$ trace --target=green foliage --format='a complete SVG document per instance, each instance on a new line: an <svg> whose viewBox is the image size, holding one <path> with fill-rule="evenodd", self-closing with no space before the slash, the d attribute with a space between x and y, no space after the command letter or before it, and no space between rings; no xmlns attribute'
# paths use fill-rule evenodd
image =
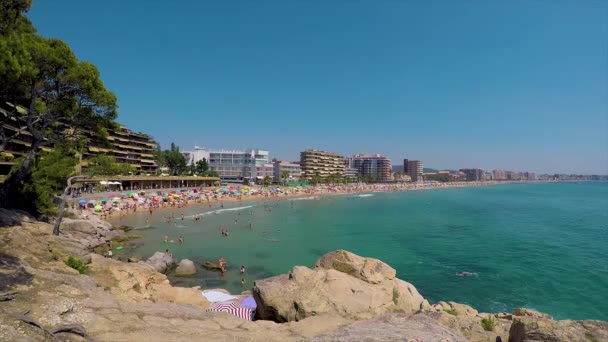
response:
<svg viewBox="0 0 608 342"><path fill-rule="evenodd" d="M481 323L482 326L484 330L489 331L493 331L496 324L494 320L491 316L486 317L488 318L482 318Z"/></svg>
<svg viewBox="0 0 608 342"><path fill-rule="evenodd" d="M318 172L315 172L311 178L311 183L315 184L316 185L321 183L322 182L322 178Z"/></svg>
<svg viewBox="0 0 608 342"><path fill-rule="evenodd" d="M208 163L205 157L203 159L196 162L195 172L198 174L202 174L208 171L209 169Z"/></svg>
<svg viewBox="0 0 608 342"><path fill-rule="evenodd" d="M70 256L66 262L65 260L65 264L70 267L76 270L81 274L85 274L88 273L88 265L84 264L81 260Z"/></svg>
<svg viewBox="0 0 608 342"><path fill-rule="evenodd" d="M20 207L31 212L36 212L48 215L53 215L57 212L52 200L53 197L62 193L66 186L67 179L75 174L75 167L78 162L72 151L61 147L57 147L50 152L41 152L38 157L31 171L24 180L22 184L21 195L13 199ZM18 168L20 163L19 162L13 167L13 171Z"/></svg>
<svg viewBox="0 0 608 342"><path fill-rule="evenodd" d="M365 183L369 184L374 183L374 179L370 176L362 176L362 181Z"/></svg>
<svg viewBox="0 0 608 342"><path fill-rule="evenodd" d="M31 6L31 0L0 0L0 34L8 34L14 31L19 29L20 24L27 20L23 14L29 10Z"/></svg>
<svg viewBox="0 0 608 342"><path fill-rule="evenodd" d="M201 176L208 177L219 177L219 176L218 172L210 170L208 171L203 172Z"/></svg>
<svg viewBox="0 0 608 342"><path fill-rule="evenodd" d="M128 175L129 173L133 173L137 170L130 165L125 163L117 163L115 157L100 154L91 158L88 160L89 166L87 170L87 174L91 176L103 176L124 175Z"/></svg>
<svg viewBox="0 0 608 342"><path fill-rule="evenodd" d="M437 173L435 174L424 174L423 176L425 181L426 180L430 181L449 182L450 181L450 177L449 174L441 173Z"/></svg>
<svg viewBox="0 0 608 342"><path fill-rule="evenodd" d="M283 181L283 183L286 183L288 178L289 178L289 172L287 171L282 171L281 174L281 178Z"/></svg>
<svg viewBox="0 0 608 342"><path fill-rule="evenodd" d="M168 168L171 175L180 175L186 172L187 170L186 160L184 156L179 152L179 148L172 142L170 150L166 150L162 152L162 158L164 165Z"/></svg>
<svg viewBox="0 0 608 342"><path fill-rule="evenodd" d="M262 180L262 184L266 186L268 186L272 183L272 179L268 176L265 176Z"/></svg>

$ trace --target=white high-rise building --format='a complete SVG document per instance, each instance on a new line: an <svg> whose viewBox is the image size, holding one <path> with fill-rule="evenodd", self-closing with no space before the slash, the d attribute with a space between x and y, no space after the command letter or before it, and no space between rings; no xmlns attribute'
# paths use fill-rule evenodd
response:
<svg viewBox="0 0 608 342"><path fill-rule="evenodd" d="M196 146L194 151L185 151L181 153L185 156L188 164L194 164L204 158L208 163L209 169L218 173L220 178L229 180L246 179L255 179L258 175L258 171L259 167L269 164L269 151L255 149L239 150L210 150Z"/></svg>

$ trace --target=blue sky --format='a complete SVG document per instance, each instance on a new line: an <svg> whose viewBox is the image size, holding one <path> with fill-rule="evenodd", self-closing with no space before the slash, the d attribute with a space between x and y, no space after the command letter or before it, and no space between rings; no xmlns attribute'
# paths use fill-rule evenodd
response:
<svg viewBox="0 0 608 342"><path fill-rule="evenodd" d="M166 148L172 140L186 150L195 144L213 148L260 148L269 150L274 158L297 160L302 149L317 148L345 154L379 153L389 156L397 165L404 157L423 160L427 167L452 168L476 167L545 172L608 173L608 3L603 1L344 1L188 1L132 0L126 1L34 0L29 16L41 34L66 40L80 58L97 65L107 86L119 99L119 121L132 129L151 134Z"/></svg>

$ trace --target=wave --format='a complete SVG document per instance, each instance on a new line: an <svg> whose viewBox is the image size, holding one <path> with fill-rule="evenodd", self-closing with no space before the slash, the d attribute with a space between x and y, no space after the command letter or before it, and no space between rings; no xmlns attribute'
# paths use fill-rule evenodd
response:
<svg viewBox="0 0 608 342"><path fill-rule="evenodd" d="M362 195L357 195L357 197L365 198L367 197L371 197L375 195L373 194L360 194Z"/></svg>
<svg viewBox="0 0 608 342"><path fill-rule="evenodd" d="M256 205L251 205L247 206L231 208L227 208L210 211L193 215L185 216L185 218L194 218L198 215L199 216L204 216L212 214L216 214L221 213L227 211L235 211L242 210L254 207Z"/></svg>
<svg viewBox="0 0 608 342"><path fill-rule="evenodd" d="M316 196L309 196L311 197L306 197L294 198L290 199L291 201L304 200L310 200L317 199L320 197Z"/></svg>

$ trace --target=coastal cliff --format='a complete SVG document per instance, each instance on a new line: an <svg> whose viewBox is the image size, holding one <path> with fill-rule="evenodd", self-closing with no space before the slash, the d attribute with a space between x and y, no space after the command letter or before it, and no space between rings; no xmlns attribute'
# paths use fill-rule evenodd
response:
<svg viewBox="0 0 608 342"><path fill-rule="evenodd" d="M344 251L331 252L321 257L313 267L295 266L290 273L256 281L252 292L258 305L257 321L246 321L227 314L204 312L210 305L198 288L185 288L172 286L165 275L159 272L174 260L128 263L100 256L93 251L110 240L125 239L127 234L102 221L66 220L58 237L53 236L51 225L36 221L25 214L0 210L0 341L46 341L55 338L65 341L82 341L87 339L97 341L181 341L188 340L269 341L339 341L360 340L377 341L396 340L437 341L494 341L497 335L504 341L608 341L608 323L599 321L555 321L548 315L520 308L512 313L480 313L467 305L451 302L428 303L412 284L397 278L393 268L377 259L363 257ZM64 263L70 257L83 261L87 268L83 275ZM481 321L489 318L492 323L483 326Z"/></svg>

